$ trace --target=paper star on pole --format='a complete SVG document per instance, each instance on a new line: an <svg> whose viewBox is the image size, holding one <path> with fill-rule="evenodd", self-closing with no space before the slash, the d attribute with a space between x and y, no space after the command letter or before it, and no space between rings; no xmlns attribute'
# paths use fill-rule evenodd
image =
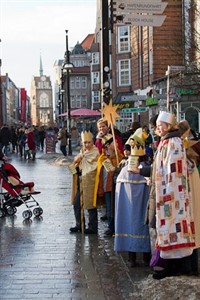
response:
<svg viewBox="0 0 200 300"><path fill-rule="evenodd" d="M194 146L197 142L198 144L198 140L193 140L189 139L190 129L189 129L182 135L183 145L186 149L192 148L190 147Z"/></svg>
<svg viewBox="0 0 200 300"><path fill-rule="evenodd" d="M115 125L116 125L116 118L119 118L120 117L118 113L116 111L118 107L118 105L114 106L112 104L112 100L110 100L109 104L104 104L104 108L100 110L103 115L104 115L103 120L108 122L108 126L112 124Z"/></svg>

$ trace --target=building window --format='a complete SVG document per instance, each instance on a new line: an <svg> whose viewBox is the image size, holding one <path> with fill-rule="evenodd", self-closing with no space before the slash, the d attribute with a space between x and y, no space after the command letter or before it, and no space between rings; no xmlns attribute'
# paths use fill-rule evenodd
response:
<svg viewBox="0 0 200 300"><path fill-rule="evenodd" d="M120 60L119 63L119 86L126 86L130 85L131 81L131 75L130 77L131 72L130 63L130 59L126 59L128 60Z"/></svg>
<svg viewBox="0 0 200 300"><path fill-rule="evenodd" d="M75 96L70 96L71 106L71 108L76 108L76 101Z"/></svg>
<svg viewBox="0 0 200 300"><path fill-rule="evenodd" d="M92 102L95 103L99 103L100 101L100 92L98 91L92 91Z"/></svg>
<svg viewBox="0 0 200 300"><path fill-rule="evenodd" d="M83 98L82 96L81 107L85 107L83 108L87 107L87 101L85 97Z"/></svg>
<svg viewBox="0 0 200 300"><path fill-rule="evenodd" d="M77 108L81 108L81 98L79 94L77 97L76 95L76 106Z"/></svg>
<svg viewBox="0 0 200 300"><path fill-rule="evenodd" d="M128 26L122 26L118 27L118 53L130 52L130 27Z"/></svg>
<svg viewBox="0 0 200 300"><path fill-rule="evenodd" d="M149 52L149 74L152 75L153 73L153 53L152 48Z"/></svg>
<svg viewBox="0 0 200 300"><path fill-rule="evenodd" d="M143 77L142 76L142 58L140 54L139 56L139 78Z"/></svg>
<svg viewBox="0 0 200 300"><path fill-rule="evenodd" d="M81 101L76 101L76 106L77 108L81 108Z"/></svg>
<svg viewBox="0 0 200 300"><path fill-rule="evenodd" d="M86 76L83 76L82 79L82 88L85 89L87 88L87 80Z"/></svg>
<svg viewBox="0 0 200 300"><path fill-rule="evenodd" d="M92 54L92 64L99 64L99 53L97 52L93 53Z"/></svg>
<svg viewBox="0 0 200 300"><path fill-rule="evenodd" d="M73 62L73 63L75 67L82 67L86 65L84 60L76 60L74 61Z"/></svg>
<svg viewBox="0 0 200 300"><path fill-rule="evenodd" d="M153 35L153 27L149 26L151 27L148 27L149 31L149 37L150 39Z"/></svg>
<svg viewBox="0 0 200 300"><path fill-rule="evenodd" d="M82 95L81 98L81 107L87 107L87 96L86 95Z"/></svg>
<svg viewBox="0 0 200 300"><path fill-rule="evenodd" d="M70 78L70 89L74 89L75 87L75 83L74 78Z"/></svg>
<svg viewBox="0 0 200 300"><path fill-rule="evenodd" d="M92 84L99 84L100 81L99 76L99 72L92 72Z"/></svg>
<svg viewBox="0 0 200 300"><path fill-rule="evenodd" d="M49 82L45 81L43 84L44 88L48 89L49 87L50 89Z"/></svg>
<svg viewBox="0 0 200 300"><path fill-rule="evenodd" d="M76 89L80 89L80 77L77 76L75 79L75 87Z"/></svg>

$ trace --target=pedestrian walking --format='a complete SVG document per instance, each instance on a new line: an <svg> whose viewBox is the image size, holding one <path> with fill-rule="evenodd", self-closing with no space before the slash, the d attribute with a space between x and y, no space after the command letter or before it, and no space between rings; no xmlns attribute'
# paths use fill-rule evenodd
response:
<svg viewBox="0 0 200 300"><path fill-rule="evenodd" d="M35 143L35 150L40 150L40 141L39 134L39 130L38 126L33 126L34 141Z"/></svg>
<svg viewBox="0 0 200 300"><path fill-rule="evenodd" d="M13 126L11 126L11 139L12 149L12 153L14 153L17 149L17 128L16 128Z"/></svg>
<svg viewBox="0 0 200 300"><path fill-rule="evenodd" d="M39 133L38 131L39 137L40 150L43 152L44 150L44 146L45 134L45 130L44 126L40 126L42 127L39 127Z"/></svg>
<svg viewBox="0 0 200 300"><path fill-rule="evenodd" d="M61 127L58 133L58 137L57 137L60 142L60 149L63 155L66 156L67 156L67 149L66 149L68 142L69 135L67 129L66 122L62 128Z"/></svg>
<svg viewBox="0 0 200 300"><path fill-rule="evenodd" d="M18 142L17 140L20 156L22 157L24 156L25 158L25 145L26 139L25 128L23 127L19 129L18 134Z"/></svg>
<svg viewBox="0 0 200 300"><path fill-rule="evenodd" d="M25 149L25 160L28 156L28 160L29 159L35 160L36 152L36 146L34 132L34 127L32 127L28 128L25 132L26 136Z"/></svg>
<svg viewBox="0 0 200 300"><path fill-rule="evenodd" d="M8 156L9 146L9 145L11 142L11 132L7 124L5 124L1 127L0 132L0 137L1 151L6 155L4 156Z"/></svg>

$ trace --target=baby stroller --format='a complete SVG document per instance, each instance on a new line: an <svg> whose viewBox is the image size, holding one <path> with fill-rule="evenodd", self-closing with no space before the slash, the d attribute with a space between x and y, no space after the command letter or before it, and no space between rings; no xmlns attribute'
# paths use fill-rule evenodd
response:
<svg viewBox="0 0 200 300"><path fill-rule="evenodd" d="M0 217L3 217L7 215L13 215L17 212L17 208L23 204L28 208L24 211L23 211L22 215L24 219L30 219L33 214L38 217L42 215L43 211L38 202L34 199L33 195L40 194L40 192L34 190L34 182L27 182L25 183L20 180L20 175L13 165L7 163L3 163L0 168ZM34 207L33 211L30 209Z"/></svg>

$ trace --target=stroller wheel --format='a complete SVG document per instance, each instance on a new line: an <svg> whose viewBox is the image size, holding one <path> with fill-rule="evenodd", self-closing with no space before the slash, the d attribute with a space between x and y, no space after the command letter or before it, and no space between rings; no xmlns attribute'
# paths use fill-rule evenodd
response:
<svg viewBox="0 0 200 300"><path fill-rule="evenodd" d="M42 215L43 211L42 208L38 207L33 210L33 214L37 217L40 217L38 216Z"/></svg>
<svg viewBox="0 0 200 300"><path fill-rule="evenodd" d="M22 215L24 219L30 219L32 216L32 212L29 210L27 210L23 212Z"/></svg>
<svg viewBox="0 0 200 300"><path fill-rule="evenodd" d="M6 214L4 210L2 209L0 209L0 218L4 217Z"/></svg>
<svg viewBox="0 0 200 300"><path fill-rule="evenodd" d="M7 209L7 214L10 215L14 215L16 213L17 209L14 207L8 206L10 207L7 207L6 211Z"/></svg>
<svg viewBox="0 0 200 300"><path fill-rule="evenodd" d="M44 214L43 213L43 209L40 207L39 206L40 211L40 215Z"/></svg>

